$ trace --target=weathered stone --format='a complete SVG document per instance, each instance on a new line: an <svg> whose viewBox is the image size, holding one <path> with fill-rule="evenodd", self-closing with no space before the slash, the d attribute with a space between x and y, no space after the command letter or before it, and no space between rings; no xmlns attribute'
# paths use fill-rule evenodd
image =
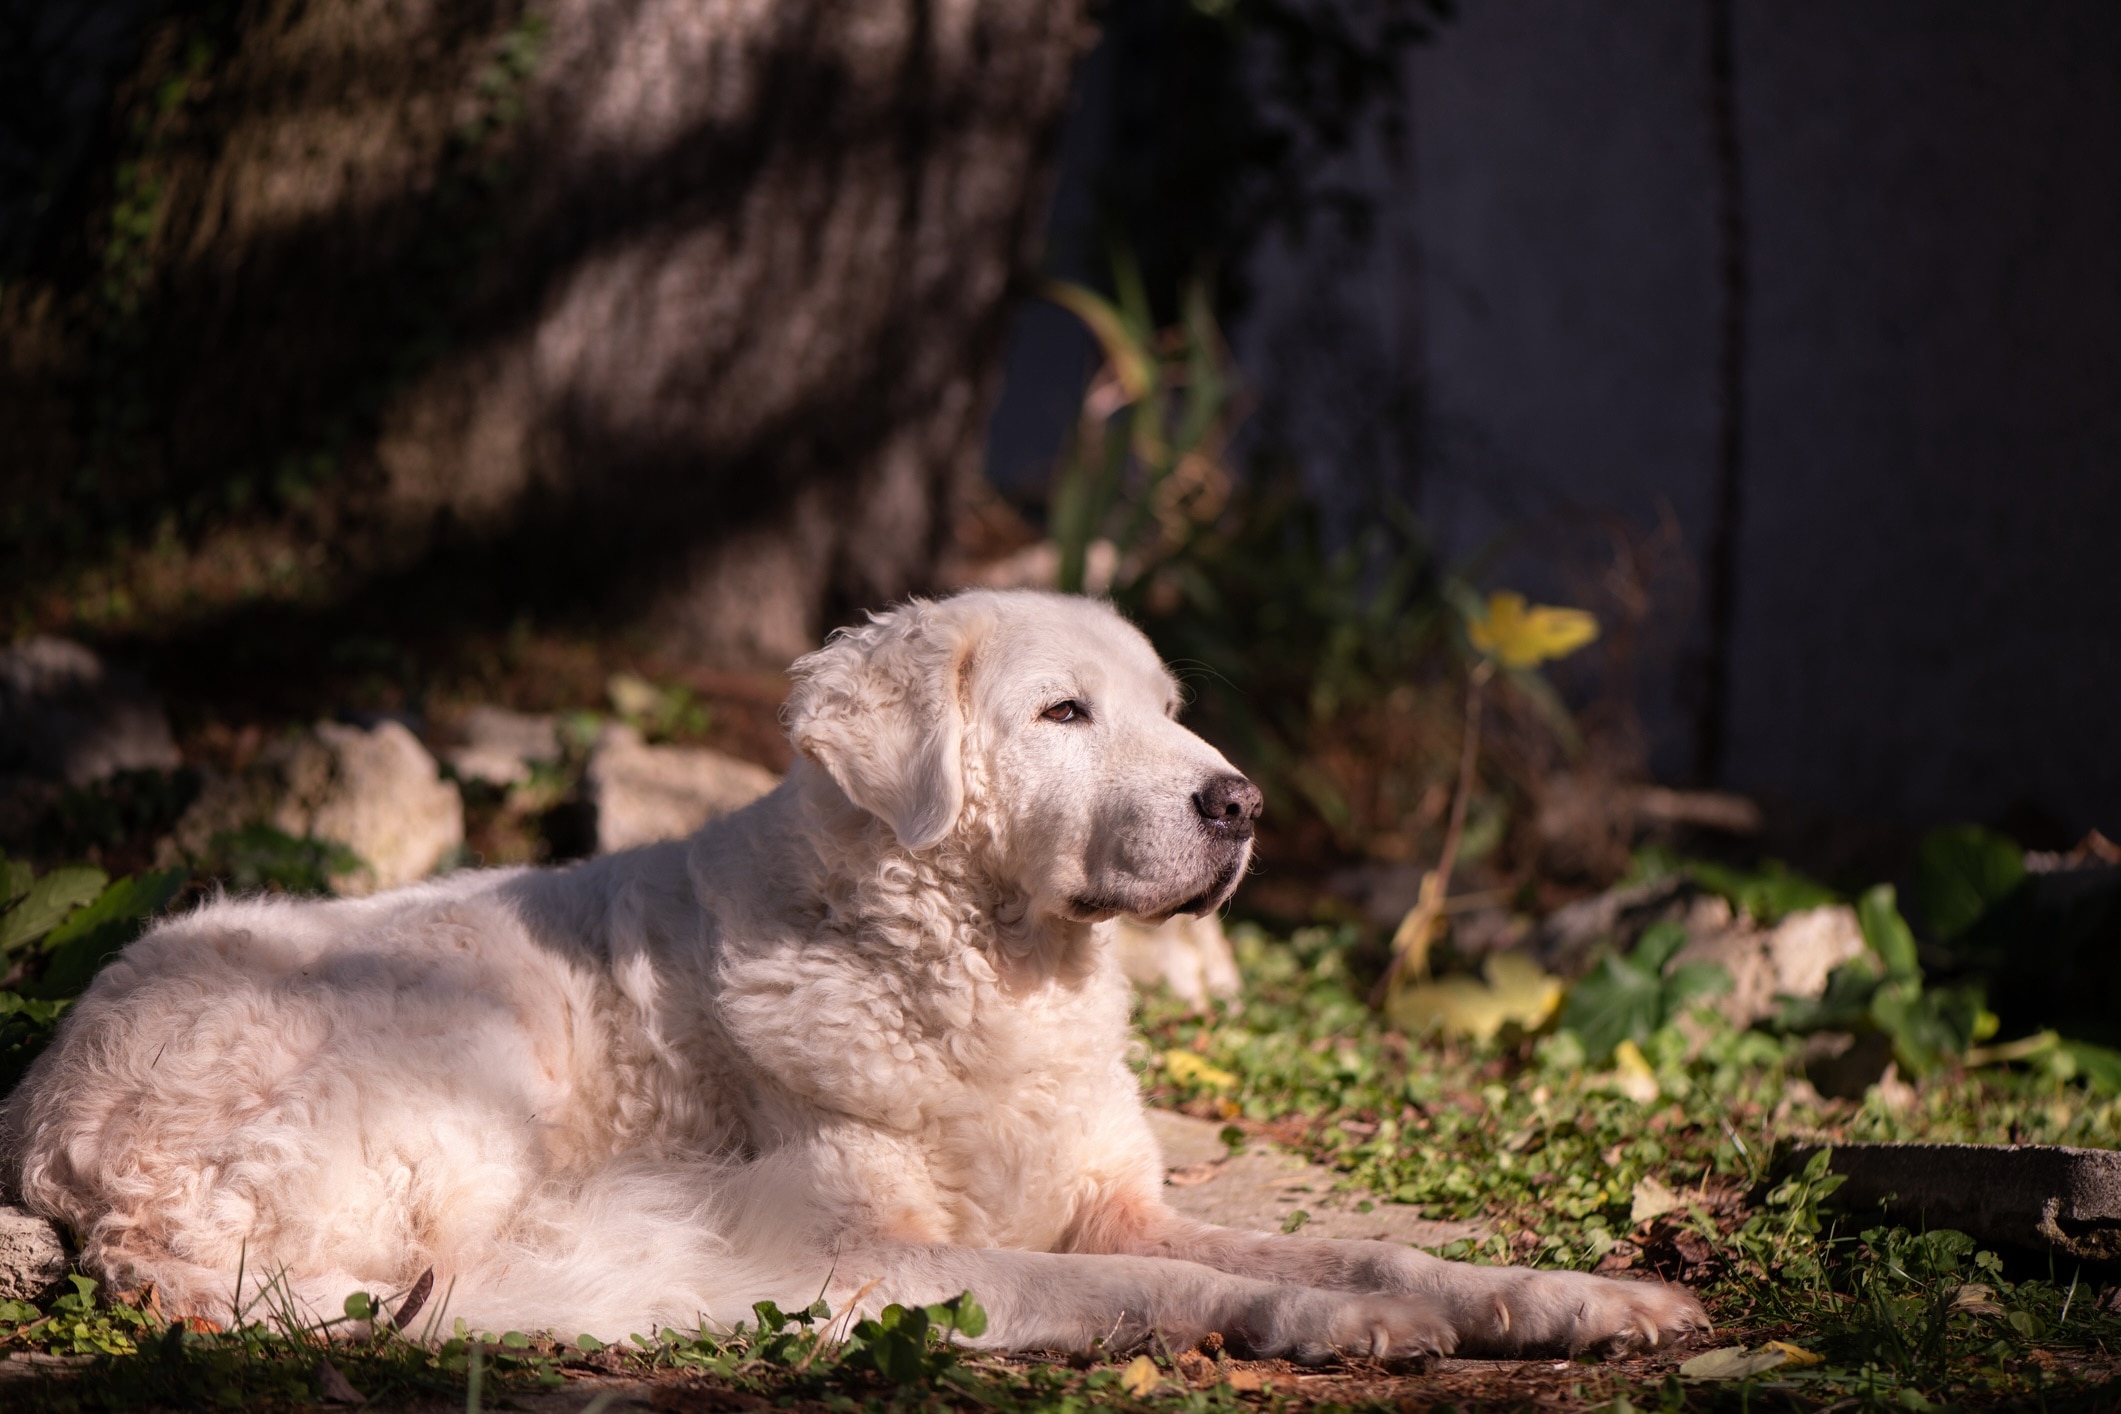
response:
<svg viewBox="0 0 2121 1414"><path fill-rule="evenodd" d="M0 1300L35 1300L64 1277L71 1263L60 1235L53 1223L13 1206L0 1204Z"/></svg>
<svg viewBox="0 0 2121 1414"><path fill-rule="evenodd" d="M359 857L362 866L332 879L334 889L344 895L361 895L408 884L427 876L462 846L465 837L462 798L453 785L441 779L438 764L404 725L386 720L371 729L327 722L275 744L241 775L211 778L172 834L173 849L196 857L208 853L215 835L261 821L295 837L311 837L340 843Z"/></svg>
<svg viewBox="0 0 2121 1414"><path fill-rule="evenodd" d="M1929 1228L1956 1228L1984 1242L2055 1251L2087 1261L2121 1260L2121 1152L2059 1146L1946 1144L1845 1144L1832 1147L1831 1169L1847 1179L1834 1201L1853 1212L1875 1212L1881 1204L1896 1221ZM1804 1146L1793 1150L1785 1164L1791 1171L1802 1167L1822 1146Z"/></svg>
<svg viewBox="0 0 2121 1414"><path fill-rule="evenodd" d="M0 777L12 775L84 785L125 769L175 769L181 762L167 719L155 697L137 676L104 663L92 650L76 642L53 637L37 637L0 650Z"/></svg>
<svg viewBox="0 0 2121 1414"><path fill-rule="evenodd" d="M330 774L322 790L308 800L289 798L273 821L291 834L307 834L345 844L368 866L336 886L341 893L358 894L397 887L428 876L464 843L463 801L454 786L441 780L437 763L404 725L386 720L372 729L322 722L314 729L315 740L330 756Z"/></svg>
<svg viewBox="0 0 2121 1414"><path fill-rule="evenodd" d="M646 744L635 729L617 722L606 724L594 747L584 778L584 794L596 813L597 848L604 853L689 835L714 817L734 811L774 789L779 778L763 768L710 749Z"/></svg>
<svg viewBox="0 0 2121 1414"><path fill-rule="evenodd" d="M1178 915L1157 926L1122 918L1115 921L1113 941L1116 956L1129 979L1139 987L1165 986L1177 997L1196 1007L1205 1007L1209 1000L1236 997L1242 982L1219 917L1211 914L1200 917Z"/></svg>
<svg viewBox="0 0 2121 1414"><path fill-rule="evenodd" d="M1712 1004L1735 1025L1743 1027L1776 1014L1781 996L1815 998L1823 994L1830 972L1864 953L1866 945L1854 910L1844 905L1823 906L1790 913L1772 928L1763 929L1744 918L1735 916L1723 898L1705 895L1691 899L1684 920L1690 937L1676 961L1709 961L1723 966L1733 978L1732 990L1714 999Z"/></svg>
<svg viewBox="0 0 2121 1414"><path fill-rule="evenodd" d="M462 743L445 753L446 759L460 779L502 786L514 785L529 780L533 765L559 761L561 752L556 723L552 716L524 714L484 704L472 708L461 722Z"/></svg>
<svg viewBox="0 0 2121 1414"><path fill-rule="evenodd" d="M1147 1117L1163 1151L1167 1172L1164 1198L1174 1209L1201 1220L1235 1228L1267 1232L1284 1232L1298 1211L1306 1214L1299 1227L1306 1235L1391 1241L1429 1248L1485 1237L1486 1229L1477 1223L1423 1219L1419 1208L1339 1191L1340 1175L1275 1146L1253 1141L1234 1154L1222 1141L1219 1123L1152 1108Z"/></svg>

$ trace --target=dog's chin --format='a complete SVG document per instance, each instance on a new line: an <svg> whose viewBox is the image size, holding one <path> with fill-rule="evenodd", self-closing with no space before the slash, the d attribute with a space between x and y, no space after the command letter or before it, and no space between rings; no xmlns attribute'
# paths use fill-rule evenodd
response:
<svg viewBox="0 0 2121 1414"><path fill-rule="evenodd" d="M1064 914L1073 921L1095 923L1124 915L1144 924L1159 925L1181 914L1201 916L1217 911L1229 900L1244 872L1250 851L1243 851L1234 856L1202 887L1173 899L1169 895L1153 901L1148 900L1086 895L1069 899Z"/></svg>

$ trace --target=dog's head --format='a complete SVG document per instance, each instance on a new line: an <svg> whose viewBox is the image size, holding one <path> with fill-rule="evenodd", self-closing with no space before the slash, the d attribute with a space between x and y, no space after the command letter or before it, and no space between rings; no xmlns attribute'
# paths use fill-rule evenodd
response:
<svg viewBox="0 0 2121 1414"><path fill-rule="evenodd" d="M827 772L850 802L884 821L904 848L922 852L956 839L977 849L1027 895L1039 913L1089 922L1121 914L1150 919L1215 910L1229 897L1249 858L1261 793L1212 747L1177 723L1179 689L1143 635L1102 602L1049 593L976 591L938 602L911 602L841 635L795 664L787 721L795 748Z"/></svg>

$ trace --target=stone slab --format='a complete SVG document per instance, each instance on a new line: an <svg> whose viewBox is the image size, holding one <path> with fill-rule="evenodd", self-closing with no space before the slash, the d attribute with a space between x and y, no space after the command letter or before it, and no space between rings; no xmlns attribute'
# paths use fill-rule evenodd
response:
<svg viewBox="0 0 2121 1414"><path fill-rule="evenodd" d="M1147 1115L1162 1147L1167 1169L1165 1199L1175 1210L1216 1225L1265 1232L1282 1232L1298 1210L1308 1215L1298 1228L1304 1235L1389 1241L1433 1249L1459 1240L1482 1240L1488 1231L1479 1223L1425 1219L1418 1208L1340 1191L1341 1175L1278 1147L1254 1141L1235 1154L1220 1140L1221 1124L1169 1111L1151 1109Z"/></svg>
<svg viewBox="0 0 2121 1414"><path fill-rule="evenodd" d="M0 1299L36 1300L62 1281L71 1262L57 1228L47 1220L10 1205L0 1204Z"/></svg>
<svg viewBox="0 0 2121 1414"><path fill-rule="evenodd" d="M1852 1212L1874 1212L1882 1205L1895 1221L1963 1231L1981 1241L2058 1252L2085 1260L2121 1261L2121 1152L2060 1146L1944 1144L1850 1144L1833 1146L1831 1168L1848 1179L1834 1199ZM1822 1145L1795 1148L1787 1162L1791 1169L1803 1166Z"/></svg>

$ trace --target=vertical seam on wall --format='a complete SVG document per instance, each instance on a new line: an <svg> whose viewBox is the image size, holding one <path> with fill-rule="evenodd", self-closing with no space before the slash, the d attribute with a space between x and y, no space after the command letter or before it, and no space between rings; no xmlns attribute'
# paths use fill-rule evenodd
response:
<svg viewBox="0 0 2121 1414"><path fill-rule="evenodd" d="M1718 310L1713 501L1705 561L1707 595L1704 656L1696 722L1694 775L1701 785L1715 785L1721 777L1727 745L1738 566L1743 513L1747 319L1749 300L1749 235L1743 185L1744 173L1737 106L1734 21L1735 0L1707 0L1709 129L1715 202Z"/></svg>

